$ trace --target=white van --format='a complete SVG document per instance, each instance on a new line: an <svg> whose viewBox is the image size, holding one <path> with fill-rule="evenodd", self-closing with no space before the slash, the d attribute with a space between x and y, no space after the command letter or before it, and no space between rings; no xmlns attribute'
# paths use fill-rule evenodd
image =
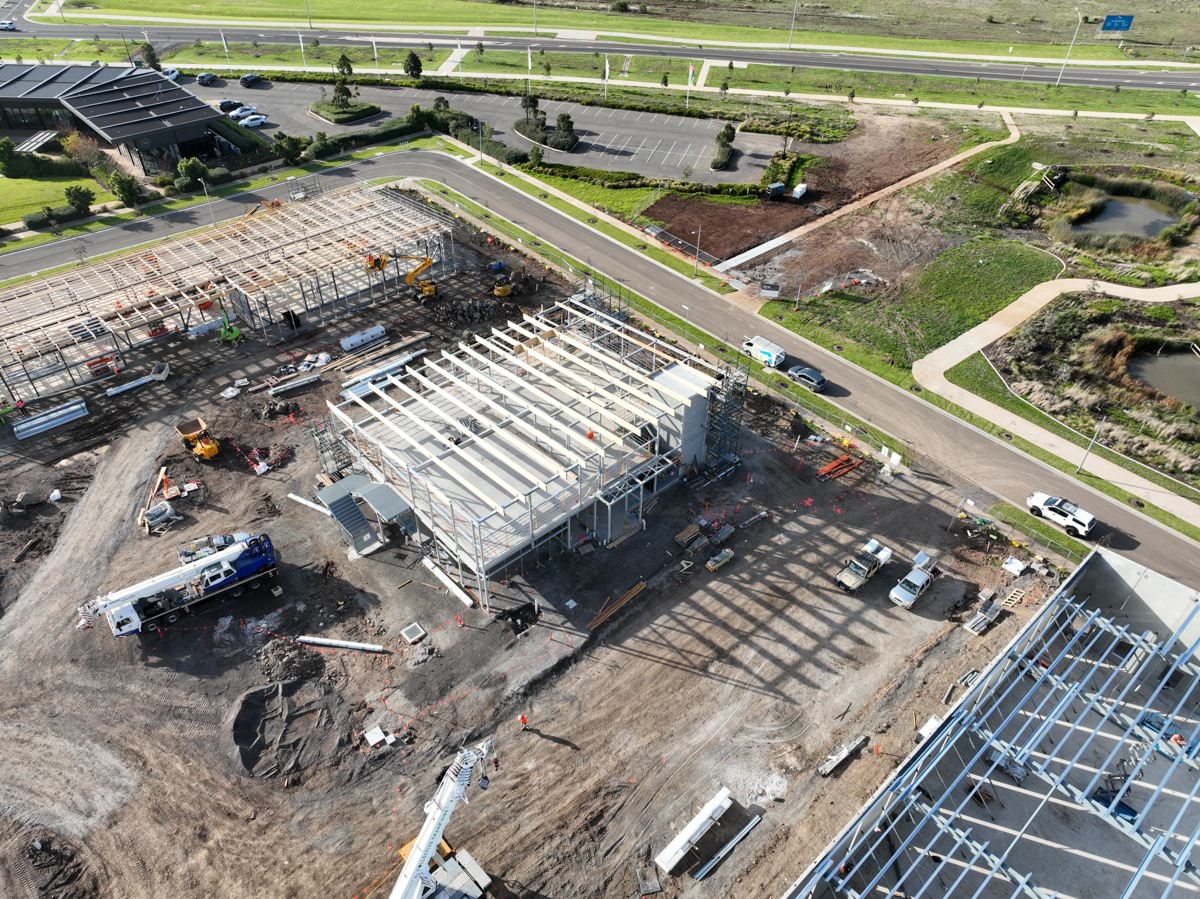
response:
<svg viewBox="0 0 1200 899"><path fill-rule="evenodd" d="M742 345L742 352L764 365L771 368L777 368L782 366L786 359L786 353L782 346L760 336L756 336L745 339Z"/></svg>

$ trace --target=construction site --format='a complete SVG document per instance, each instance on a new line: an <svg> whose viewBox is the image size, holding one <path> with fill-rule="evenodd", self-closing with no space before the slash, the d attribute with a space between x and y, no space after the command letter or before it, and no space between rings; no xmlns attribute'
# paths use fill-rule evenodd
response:
<svg viewBox="0 0 1200 899"><path fill-rule="evenodd" d="M615 298L407 190L365 183L332 191L317 176L294 183L289 199L185 236L0 290L3 391L24 405L5 413L0 481L0 740L0 895L31 899L203 897L493 897L949 895L954 877L981 895L1162 895L1165 883L1188 886L1194 829L1194 594L1103 552L1074 569L1001 523L971 513L997 501L960 474L917 458L900 463L753 387L744 366L663 334ZM1025 817L1072 828L1076 868L1104 858L1111 872L1034 871L1046 853ZM894 597L913 570L925 579L915 602Z"/></svg>

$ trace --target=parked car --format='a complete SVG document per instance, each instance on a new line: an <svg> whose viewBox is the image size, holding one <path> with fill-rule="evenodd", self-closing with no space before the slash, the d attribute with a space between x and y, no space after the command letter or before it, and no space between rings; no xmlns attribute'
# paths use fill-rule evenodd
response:
<svg viewBox="0 0 1200 899"><path fill-rule="evenodd" d="M1069 534L1078 538L1087 537L1092 531L1096 523L1095 517L1068 500L1039 492L1033 492L1027 498L1027 505L1031 514L1040 518L1044 518L1061 526Z"/></svg>
<svg viewBox="0 0 1200 899"><path fill-rule="evenodd" d="M229 117L235 120L241 120L258 114L257 108L253 106L242 106L229 113Z"/></svg>
<svg viewBox="0 0 1200 899"><path fill-rule="evenodd" d="M175 82L179 77L180 73L178 69L174 68L166 68L161 70L161 74L168 80Z"/></svg>
<svg viewBox="0 0 1200 899"><path fill-rule="evenodd" d="M826 378L815 368L804 366L795 366L788 369L786 373L789 379L815 393L820 393L825 389L828 383Z"/></svg>
<svg viewBox="0 0 1200 899"><path fill-rule="evenodd" d="M251 87L260 82L263 78L259 75L254 73L246 73L241 76L239 80L240 84L244 87Z"/></svg>
<svg viewBox="0 0 1200 899"><path fill-rule="evenodd" d="M218 105L219 112L228 113L240 108L244 105L240 101L229 99L222 99Z"/></svg>
<svg viewBox="0 0 1200 899"><path fill-rule="evenodd" d="M212 73L206 72L201 72L196 77L196 83L202 86L208 86L214 84L216 80L216 76Z"/></svg>
<svg viewBox="0 0 1200 899"><path fill-rule="evenodd" d="M239 121L239 124L247 128L257 128L265 125L268 121L267 115L255 114L244 118Z"/></svg>
<svg viewBox="0 0 1200 899"><path fill-rule="evenodd" d="M11 20L0 21L0 30L11 31L17 31L17 25L15 21Z"/></svg>
<svg viewBox="0 0 1200 899"><path fill-rule="evenodd" d="M911 609L918 599L928 591L942 574L933 557L925 552L918 552L913 560L913 568L889 591L889 600L894 604L906 609Z"/></svg>

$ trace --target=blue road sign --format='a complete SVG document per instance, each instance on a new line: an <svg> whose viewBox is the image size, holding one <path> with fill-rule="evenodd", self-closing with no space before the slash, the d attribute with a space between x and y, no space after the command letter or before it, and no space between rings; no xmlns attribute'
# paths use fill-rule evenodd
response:
<svg viewBox="0 0 1200 899"><path fill-rule="evenodd" d="M1110 32L1119 32L1130 31L1134 17L1133 15L1106 15L1101 26L1101 31Z"/></svg>

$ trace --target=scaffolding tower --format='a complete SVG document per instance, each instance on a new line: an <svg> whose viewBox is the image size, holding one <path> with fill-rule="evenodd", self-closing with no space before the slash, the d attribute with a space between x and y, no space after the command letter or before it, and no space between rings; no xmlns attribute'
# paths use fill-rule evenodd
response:
<svg viewBox="0 0 1200 899"><path fill-rule="evenodd" d="M749 368L748 361L739 358L725 363L720 369L718 384L710 393L706 463L711 467L722 467L740 460L740 444Z"/></svg>

